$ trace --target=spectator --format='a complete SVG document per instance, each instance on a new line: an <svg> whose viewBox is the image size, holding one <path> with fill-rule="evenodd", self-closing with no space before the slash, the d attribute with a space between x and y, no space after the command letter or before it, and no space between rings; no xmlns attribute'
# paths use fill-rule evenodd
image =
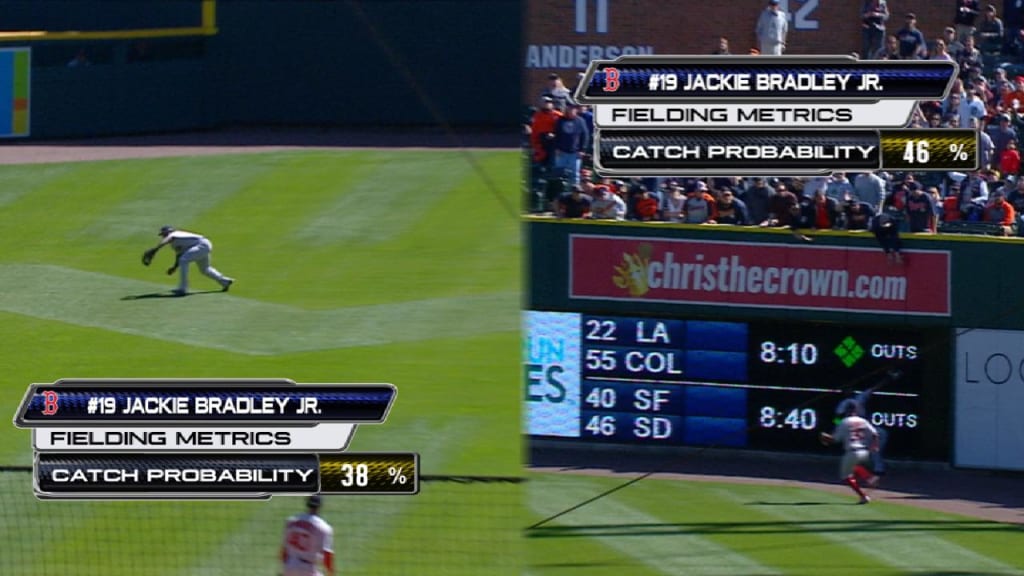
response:
<svg viewBox="0 0 1024 576"><path fill-rule="evenodd" d="M953 115L957 115L959 112L959 108L962 101L962 93L958 92L953 92L951 91L948 97L941 103L941 112L944 118Z"/></svg>
<svg viewBox="0 0 1024 576"><path fill-rule="evenodd" d="M968 127L978 131L978 146L979 168L986 169L990 167L999 160L999 156L995 152L996 148L993 140L988 131L982 129L980 120L974 118Z"/></svg>
<svg viewBox="0 0 1024 576"><path fill-rule="evenodd" d="M866 203L871 207L873 212L880 209L886 194L886 188L884 180L876 174L872 172L865 172L857 176L854 182L854 192L858 200Z"/></svg>
<svg viewBox="0 0 1024 576"><path fill-rule="evenodd" d="M1008 88L1011 93L1015 88L1013 84L1008 78L1006 74L1006 69L1002 67L998 67L993 70L993 76L992 80L989 84L989 87L992 92L996 94L1001 94L1004 86Z"/></svg>
<svg viewBox="0 0 1024 576"><path fill-rule="evenodd" d="M762 226L774 227L785 226L789 226L794 222L793 213L793 207L799 208L799 200L796 194L788 190L784 183L779 182L775 187L775 193L770 200L768 215L760 224Z"/></svg>
<svg viewBox="0 0 1024 576"><path fill-rule="evenodd" d="M957 11L954 20L958 41L963 42L974 34L976 19L980 12L980 0L957 0Z"/></svg>
<svg viewBox="0 0 1024 576"><path fill-rule="evenodd" d="M720 191L717 203L717 214L715 221L720 224L744 225L748 225L752 224L748 214L747 208L741 200L735 197L734 193L730 188L725 188Z"/></svg>
<svg viewBox="0 0 1024 576"><path fill-rule="evenodd" d="M964 47L961 52L957 61L960 66L962 75L966 73L972 66L982 66L983 64L981 51L977 49L975 41L973 36L969 36L962 40Z"/></svg>
<svg viewBox="0 0 1024 576"><path fill-rule="evenodd" d="M907 13L905 17L905 26L898 31L896 35L899 41L899 54L901 59L920 59L924 57L926 46L926 41L924 35L917 27L917 21L915 13Z"/></svg>
<svg viewBox="0 0 1024 576"><path fill-rule="evenodd" d="M868 203L852 199L844 204L843 211L843 216L844 228L847 230L869 230L871 219L875 217L875 209Z"/></svg>
<svg viewBox="0 0 1024 576"><path fill-rule="evenodd" d="M1001 189L994 192L992 196L992 201L984 210L984 221L1001 225L1004 237L1013 234L1013 226L1016 220L1015 210L1011 204L1007 201L1004 193Z"/></svg>
<svg viewBox="0 0 1024 576"><path fill-rule="evenodd" d="M942 214L941 218L943 222L952 222L966 220L968 206L970 202L969 198L965 203L964 195L961 192L961 185L955 182L949 185L949 190L942 203Z"/></svg>
<svg viewBox="0 0 1024 576"><path fill-rule="evenodd" d="M585 122L579 115L579 104L570 104L567 109L565 115L557 120L554 129L555 136L554 141L555 158L554 167L556 174L560 171L565 174L571 185L578 185L582 158L586 150L585 146L589 138Z"/></svg>
<svg viewBox="0 0 1024 576"><path fill-rule="evenodd" d="M933 46L928 59L933 60L954 61L953 57L947 52L947 47L944 39L940 38L933 41Z"/></svg>
<svg viewBox="0 0 1024 576"><path fill-rule="evenodd" d="M877 216L872 220L871 229L887 257L889 263L898 265L903 263L902 252L902 243L899 234L899 228L898 221L889 214L883 213Z"/></svg>
<svg viewBox="0 0 1024 576"><path fill-rule="evenodd" d="M987 182L982 176L981 170L971 172L966 180L961 184L961 194L966 200L970 201L979 200L983 202L987 201L989 196L989 190Z"/></svg>
<svg viewBox="0 0 1024 576"><path fill-rule="evenodd" d="M917 233L927 232L936 233L936 209L933 198L930 193L926 193L919 184L911 187L905 201L905 211L910 232Z"/></svg>
<svg viewBox="0 0 1024 576"><path fill-rule="evenodd" d="M591 203L591 218L595 219L624 220L627 210L625 201L616 193L611 190L609 186L603 184L594 187L594 197Z"/></svg>
<svg viewBox="0 0 1024 576"><path fill-rule="evenodd" d="M1007 114L1001 114L998 119L998 124L996 128L989 133L990 137L994 145L994 153L993 158L998 160L1001 166L1004 150L1005 152L1010 142L1016 142L1018 138L1017 130L1011 124L1011 117ZM995 163L991 161L987 164L992 167ZM1010 174L1017 174L1016 169Z"/></svg>
<svg viewBox="0 0 1024 576"><path fill-rule="evenodd" d="M633 196L633 215L636 220L647 221L659 220L659 202L650 193L646 186L640 185L635 188Z"/></svg>
<svg viewBox="0 0 1024 576"><path fill-rule="evenodd" d="M1016 182L1016 186L1007 196L1007 200L1013 207L1017 217L1018 235L1024 234L1024 229L1022 229L1021 222L1022 216L1024 216L1024 178L1019 178Z"/></svg>
<svg viewBox="0 0 1024 576"><path fill-rule="evenodd" d="M804 208L808 213L811 227L818 229L837 229L839 226L839 216L841 215L840 204L836 199L826 194L826 192L820 189L814 193L813 201Z"/></svg>
<svg viewBox="0 0 1024 576"><path fill-rule="evenodd" d="M768 219L771 201L774 191L771 187L766 185L765 178L761 177L754 177L752 186L748 187L740 196L747 208L751 223L761 223Z"/></svg>
<svg viewBox="0 0 1024 576"><path fill-rule="evenodd" d="M846 176L845 172L835 172L827 183L825 189L827 196L837 202L841 202L849 195L855 194L855 187Z"/></svg>
<svg viewBox="0 0 1024 576"><path fill-rule="evenodd" d="M967 71L968 75L966 84L974 87L978 93L979 97L982 99L983 103L987 103L991 100L992 95L988 79L983 76L983 71L981 66L973 66Z"/></svg>
<svg viewBox="0 0 1024 576"><path fill-rule="evenodd" d="M709 194L707 186L704 182L699 180L687 186L683 214L682 222L693 224L715 223L718 217L717 208L717 203L714 197Z"/></svg>
<svg viewBox="0 0 1024 576"><path fill-rule="evenodd" d="M533 159L546 173L550 173L554 166L555 126L563 114L554 108L554 102L551 97L543 96L541 102L541 107L534 113L531 123L531 142L533 150Z"/></svg>
<svg viewBox="0 0 1024 576"><path fill-rule="evenodd" d="M722 36L718 38L717 48L710 53L713 55L731 55L728 37Z"/></svg>
<svg viewBox="0 0 1024 576"><path fill-rule="evenodd" d="M960 126L968 127L972 125L971 119L976 118L980 121L986 117L986 108L984 102L980 97L980 90L969 86L965 92L965 97L960 103L957 111Z"/></svg>
<svg viewBox="0 0 1024 576"><path fill-rule="evenodd" d="M1019 113L1024 109L1024 76L1017 76L1014 80L1012 87L1014 88L1009 94L1005 96L1002 103L1007 110L1012 110Z"/></svg>
<svg viewBox="0 0 1024 576"><path fill-rule="evenodd" d="M890 16L886 0L864 0L862 11L862 48L861 55L866 59L870 59L875 54L884 48L884 40L886 36L886 24Z"/></svg>
<svg viewBox="0 0 1024 576"><path fill-rule="evenodd" d="M1002 51L1004 40L1004 28L1002 20L998 18L996 8L993 4L989 4L984 9L982 22L978 26L976 34L977 38L977 43L982 55L999 55Z"/></svg>
<svg viewBox="0 0 1024 576"><path fill-rule="evenodd" d="M547 77L548 85L541 94L542 98L547 97L552 99L555 105L555 108L561 112L566 112L570 104L575 104L571 91L565 86L563 81L557 73L552 73Z"/></svg>
<svg viewBox="0 0 1024 576"><path fill-rule="evenodd" d="M884 45L882 49L873 54L873 59L878 60L897 60L902 59L899 52L900 42L898 37L894 34L886 36Z"/></svg>
<svg viewBox="0 0 1024 576"><path fill-rule="evenodd" d="M574 185L570 191L560 195L556 201L556 207L555 211L558 217L563 218L585 218L590 215L592 202L591 198L583 193L582 187L578 185Z"/></svg>
<svg viewBox="0 0 1024 576"><path fill-rule="evenodd" d="M685 208L685 202L687 198L682 189L675 181L671 181L668 190L663 199L663 214L666 221L681 222Z"/></svg>
<svg viewBox="0 0 1024 576"><path fill-rule="evenodd" d="M945 27L942 37L946 45L947 51L954 60L954 61L958 61L960 55L964 48L963 44L958 37L955 29L951 27Z"/></svg>
<svg viewBox="0 0 1024 576"><path fill-rule="evenodd" d="M756 26L756 34L759 44L759 55L782 55L785 49L788 30L788 17L781 9L779 0L769 0L768 5L761 13Z"/></svg>

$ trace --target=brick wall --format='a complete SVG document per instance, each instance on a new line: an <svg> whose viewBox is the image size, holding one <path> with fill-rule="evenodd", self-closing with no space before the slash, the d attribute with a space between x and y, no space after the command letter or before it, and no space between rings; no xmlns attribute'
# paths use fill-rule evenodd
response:
<svg viewBox="0 0 1024 576"><path fill-rule="evenodd" d="M613 59L616 52L651 48L655 54L708 54L717 47L718 36L728 36L734 54L744 54L757 45L753 29L757 18L767 3L762 0L526 0L522 63L524 68L523 102L534 104L548 73L559 72L572 87L580 64L599 54L606 59ZM788 12L801 18L791 19L787 54L845 54L861 50L860 0L788 0ZM955 6L953 0L889 0L891 16L888 32L896 32L903 24L903 15L910 10L917 14L919 26L930 40L952 21Z"/></svg>

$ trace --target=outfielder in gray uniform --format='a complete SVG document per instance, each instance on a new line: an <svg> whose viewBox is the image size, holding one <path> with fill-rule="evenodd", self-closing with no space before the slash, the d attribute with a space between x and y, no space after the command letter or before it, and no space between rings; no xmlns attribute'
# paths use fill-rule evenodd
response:
<svg viewBox="0 0 1024 576"><path fill-rule="evenodd" d="M177 295L184 295L188 293L188 285L189 265L194 262L203 274L217 281L221 286L223 291L228 291L234 280L222 274L210 264L212 248L212 243L202 235L176 229L170 226L163 226L158 234L162 239L158 245L146 251L143 257L143 263L148 266L154 255L164 246L170 244L176 253L176 259L174 265L167 270L167 275L172 275L176 270L180 270L180 278L178 287L172 292Z"/></svg>

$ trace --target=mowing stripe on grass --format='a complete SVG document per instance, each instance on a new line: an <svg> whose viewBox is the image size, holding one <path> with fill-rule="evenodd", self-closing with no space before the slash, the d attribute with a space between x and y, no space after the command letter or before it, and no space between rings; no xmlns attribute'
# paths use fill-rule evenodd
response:
<svg viewBox="0 0 1024 576"><path fill-rule="evenodd" d="M764 566L748 557L701 536L689 534L670 534L644 533L638 529L636 537L610 536L591 536L590 538L633 558L652 569L668 574L745 575L743 576L782 574L777 569ZM578 509L558 519L556 523L563 526L595 526L605 524L657 525L663 522L659 519L620 501L614 496L609 496L589 506ZM577 477L545 481L544 486L529 487L530 507L538 514L545 515L554 510L563 509L587 496L604 491L604 485Z"/></svg>
<svg viewBox="0 0 1024 576"><path fill-rule="evenodd" d="M75 167L64 164L62 165L28 166L8 166L0 167L0 180L4 183L0 190L0 208L17 200L24 195L48 186L53 182L58 181Z"/></svg>
<svg viewBox="0 0 1024 576"><path fill-rule="evenodd" d="M470 168L458 153L439 151L435 152L405 152L400 156L385 152L363 153L360 181L352 182L331 202L321 208L295 235L298 240L307 245L320 245L342 242L373 244L388 241L399 236L416 223L433 204L443 199L447 191L455 188L470 175Z"/></svg>
<svg viewBox="0 0 1024 576"><path fill-rule="evenodd" d="M326 499L321 515L336 528L334 550L342 573L355 573L371 565L388 566L387 555L375 560L375 552L378 548L419 546L422 542L391 542L390 536L405 514L415 513L418 496L347 496ZM187 569L175 571L180 576L218 576L225 573L224 558L238 559L238 550L253 551L252 555L230 567L230 574L243 573L258 574L275 572L270 566L276 561L284 522L289 516L304 511L303 499L278 495L269 503L252 503L245 520L228 533L210 533L211 540L221 537L219 545L207 552ZM452 452L476 425L471 419L464 418L447 422L438 429L425 419L419 419L404 425L388 425L388 434L376 436L360 443L359 451L395 450L395 438L415 440L416 445L429 446L421 453L421 463L429 462L432 468L443 469ZM392 557L402 557L398 550L388 550ZM431 534L418 534L421 539L429 539Z"/></svg>
<svg viewBox="0 0 1024 576"><path fill-rule="evenodd" d="M12 264L0 266L4 289L0 296L0 310L40 318L186 344L247 354L277 354L445 338L463 337L518 330L517 314L495 314L494 310L516 310L519 294L511 292L311 311L280 304L271 304L227 294L198 294L185 298L147 298L125 301L124 297L166 292L167 286L51 265ZM204 277L197 275L196 284L217 285Z"/></svg>
<svg viewBox="0 0 1024 576"><path fill-rule="evenodd" d="M254 157L244 162L244 171L239 160L212 157L208 158L182 158L135 161L149 166L144 183L121 202L106 206L88 223L71 235L104 240L130 240L137 243L143 237L146 243L156 244L156 230L160 225L171 224L186 229L195 228L195 223L201 216L276 167L273 157L266 158Z"/></svg>
<svg viewBox="0 0 1024 576"><path fill-rule="evenodd" d="M725 499L748 504L754 509L781 519L803 525L809 530L814 530L816 523L828 522L828 530L819 530L821 536L866 555L895 568L913 572L931 572L1005 574L1022 575L1024 571L987 557L922 529L893 530L888 523L896 521L899 506L891 507L878 502L865 506L850 505L855 497L805 489L781 492L777 489L765 487L744 491L742 496L725 489L717 490L718 495ZM812 500L836 503L822 506L778 505L780 499L794 498L794 502ZM849 521L844 525L834 524L837 519ZM753 504L748 501L750 497L757 499ZM773 502L771 506L760 502Z"/></svg>

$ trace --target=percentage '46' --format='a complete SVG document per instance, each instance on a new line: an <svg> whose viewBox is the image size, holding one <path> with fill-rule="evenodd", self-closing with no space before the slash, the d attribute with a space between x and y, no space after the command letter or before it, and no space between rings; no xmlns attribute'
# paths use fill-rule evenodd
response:
<svg viewBox="0 0 1024 576"><path fill-rule="evenodd" d="M925 140L907 140L903 156L903 160L909 164L927 164L930 160L929 142ZM964 144L949 144L948 151L953 154L956 161L968 161L969 155L965 148Z"/></svg>

